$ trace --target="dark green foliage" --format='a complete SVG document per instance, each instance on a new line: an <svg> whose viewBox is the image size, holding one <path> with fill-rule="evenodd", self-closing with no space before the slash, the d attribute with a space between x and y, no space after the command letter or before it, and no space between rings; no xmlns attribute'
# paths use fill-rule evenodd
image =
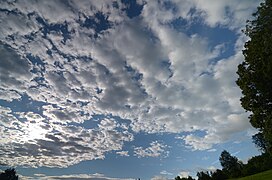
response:
<svg viewBox="0 0 272 180"><path fill-rule="evenodd" d="M231 178L233 177L237 177L241 176L241 173L243 166L242 162L238 161L238 160L235 156L231 156L230 153L225 150L221 153L219 160L223 169L221 169L229 175L227 176Z"/></svg>
<svg viewBox="0 0 272 180"><path fill-rule="evenodd" d="M270 154L269 153L265 153L263 154L258 156L252 157L244 167L243 170L243 175L246 176L254 174L265 171L271 169L272 169L272 158Z"/></svg>
<svg viewBox="0 0 272 180"><path fill-rule="evenodd" d="M223 180L228 179L228 177L224 171L217 169L217 170L213 172L212 171L208 172L210 171L202 171L197 173L198 180Z"/></svg>
<svg viewBox="0 0 272 180"><path fill-rule="evenodd" d="M175 180L181 180L180 176L176 176L178 177L175 177Z"/></svg>
<svg viewBox="0 0 272 180"><path fill-rule="evenodd" d="M244 32L251 39L245 43L245 49L243 53L245 60L238 67L237 73L239 76L238 80L236 81L237 85L241 88L243 96L241 99L241 103L244 109L251 112L249 119L253 127L257 128L263 136L267 146L265 151L272 152L272 42L272 0L265 0L258 8L257 12L253 14L254 20L248 22L246 28Z"/></svg>
<svg viewBox="0 0 272 180"><path fill-rule="evenodd" d="M11 168L10 169L6 169L5 171L0 174L0 179L3 180L18 180L18 175L16 175L16 173L15 169Z"/></svg>
<svg viewBox="0 0 272 180"><path fill-rule="evenodd" d="M226 173L221 170L217 169L215 172L211 173L211 179L214 180L223 180L228 179L228 176L225 174Z"/></svg>
<svg viewBox="0 0 272 180"><path fill-rule="evenodd" d="M206 172L200 171L202 172L197 172L197 174L198 180L211 180L211 177L209 172L207 170Z"/></svg>
<svg viewBox="0 0 272 180"><path fill-rule="evenodd" d="M233 156L231 156L229 152L225 150L221 153L221 155L219 159L220 163L223 168L222 170L227 173L229 177L239 177L241 175L241 171L243 166L242 162L238 161L237 157Z"/></svg>

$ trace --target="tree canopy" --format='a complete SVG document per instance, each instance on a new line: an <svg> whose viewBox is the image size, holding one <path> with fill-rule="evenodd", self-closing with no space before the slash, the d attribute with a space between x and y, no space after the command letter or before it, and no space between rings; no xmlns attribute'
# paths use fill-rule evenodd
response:
<svg viewBox="0 0 272 180"><path fill-rule="evenodd" d="M0 179L3 180L18 180L18 175L16 175L16 173L15 169L11 168L10 169L6 169L5 171L0 174Z"/></svg>
<svg viewBox="0 0 272 180"><path fill-rule="evenodd" d="M233 156L231 156L231 155L228 151L224 150L221 154L220 158L219 159L220 162L223 169L222 170L226 172L231 176L229 177L237 177L240 173L241 175L241 171L243 164L239 161L238 161L237 157Z"/></svg>
<svg viewBox="0 0 272 180"><path fill-rule="evenodd" d="M257 137L263 137L264 142L267 146L265 150L271 153L272 151L272 81L272 14L272 0L265 0L258 8L257 12L253 14L253 20L248 21L244 33L251 39L245 43L243 53L244 57L244 61L239 65L237 73L239 77L237 81L237 85L241 88L243 96L241 99L241 103L243 108L251 113L249 119L252 126L258 129L262 135ZM263 146L263 143L257 143L257 145L262 144Z"/></svg>

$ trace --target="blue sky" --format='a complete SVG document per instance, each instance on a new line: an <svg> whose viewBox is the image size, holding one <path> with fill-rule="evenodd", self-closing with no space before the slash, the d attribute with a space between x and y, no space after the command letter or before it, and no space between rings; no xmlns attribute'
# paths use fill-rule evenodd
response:
<svg viewBox="0 0 272 180"><path fill-rule="evenodd" d="M237 65L244 60L241 51L247 38L240 32L260 2L255 0L206 0L168 0L156 1L134 0L101 0L63 1L59 0L35 1L1 1L0 16L0 113L0 162L2 171L8 167L15 167L23 179L90 179L97 180L132 179L136 178L158 180L172 179L176 176L195 176L197 171L221 168L218 159L221 152L225 149L245 162L251 157L259 153L251 141L251 137L256 131L251 126L247 118L249 114L240 105L241 92L235 84Z"/></svg>

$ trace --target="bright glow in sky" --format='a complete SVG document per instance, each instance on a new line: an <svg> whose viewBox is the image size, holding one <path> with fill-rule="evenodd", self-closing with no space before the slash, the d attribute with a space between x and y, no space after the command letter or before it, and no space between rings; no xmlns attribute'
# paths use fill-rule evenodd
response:
<svg viewBox="0 0 272 180"><path fill-rule="evenodd" d="M0 11L0 147L0 159L1 169L14 166L23 177L37 179L97 179L102 180L125 179L170 179L178 175L185 176L189 175L194 176L197 171L221 167L217 159L224 148L244 161L258 153L251 141L251 136L255 132L248 121L248 114L240 105L241 90L235 85L237 66L243 59L241 51L246 38L241 31L245 26L246 21L256 9L260 2L255 0L164 0L160 1L130 0L72 0L68 1L54 0L2 0Z"/></svg>

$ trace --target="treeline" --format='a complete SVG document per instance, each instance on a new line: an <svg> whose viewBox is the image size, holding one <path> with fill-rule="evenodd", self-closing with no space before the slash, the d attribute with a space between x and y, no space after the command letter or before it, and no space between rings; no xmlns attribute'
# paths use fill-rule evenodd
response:
<svg viewBox="0 0 272 180"><path fill-rule="evenodd" d="M272 156L268 153L264 153L258 156L255 156L248 160L247 164L245 164L236 157L231 155L228 151L224 150L221 154L219 160L222 167L222 169L217 169L214 171L205 171L197 172L196 176L198 177L198 180L221 180L233 178L237 178L251 175L271 169L272 169ZM178 176L174 178L176 179L174 180L194 180L191 176L187 177L188 178Z"/></svg>

